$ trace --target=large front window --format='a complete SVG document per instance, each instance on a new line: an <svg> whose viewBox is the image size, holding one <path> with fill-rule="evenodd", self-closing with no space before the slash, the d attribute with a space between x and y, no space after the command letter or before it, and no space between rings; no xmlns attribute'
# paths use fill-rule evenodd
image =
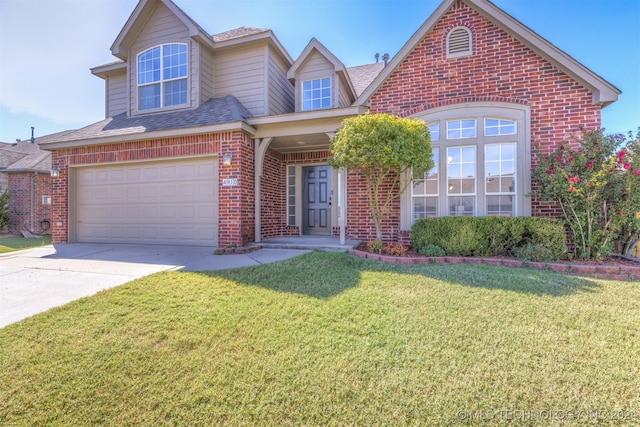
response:
<svg viewBox="0 0 640 427"><path fill-rule="evenodd" d="M308 80L302 82L302 110L309 110L327 108L331 107L331 78L324 78L322 79Z"/></svg>
<svg viewBox="0 0 640 427"><path fill-rule="evenodd" d="M186 44L166 44L149 49L137 56L138 110L145 110L187 104L188 57Z"/></svg>
<svg viewBox="0 0 640 427"><path fill-rule="evenodd" d="M416 115L427 123L430 132L433 151L434 167L423 176L414 177L406 196L401 195L401 229L407 230L417 219L440 216L507 216L530 215L530 200L526 196L530 191L530 148L526 132L528 108L501 103L478 104L469 106L454 105Z"/></svg>

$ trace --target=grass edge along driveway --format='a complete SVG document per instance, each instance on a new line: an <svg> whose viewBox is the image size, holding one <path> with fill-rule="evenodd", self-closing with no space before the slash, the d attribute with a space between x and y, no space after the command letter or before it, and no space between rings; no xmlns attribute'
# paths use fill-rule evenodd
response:
<svg viewBox="0 0 640 427"><path fill-rule="evenodd" d="M155 425L457 425L461 423L494 425L503 421L548 425L550 419L572 426L592 422L632 425L640 423L640 321L640 288L637 283L587 279L528 269L467 265L400 266L372 262L343 254L315 252L282 262L243 269L196 273L161 272L0 329L0 425L52 424Z"/></svg>
<svg viewBox="0 0 640 427"><path fill-rule="evenodd" d="M51 245L51 235L43 235L42 237L34 238L13 237L5 238L0 238L0 254L5 253L36 247Z"/></svg>

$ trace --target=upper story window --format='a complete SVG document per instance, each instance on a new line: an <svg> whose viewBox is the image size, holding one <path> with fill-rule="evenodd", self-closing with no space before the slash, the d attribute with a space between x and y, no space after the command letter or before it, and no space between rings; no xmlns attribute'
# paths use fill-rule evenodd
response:
<svg viewBox="0 0 640 427"><path fill-rule="evenodd" d="M145 110L187 104L187 86L188 66L187 44L166 44L157 46L139 54L137 58L138 110Z"/></svg>
<svg viewBox="0 0 640 427"><path fill-rule="evenodd" d="M471 32L467 27L461 26L453 29L448 33L446 41L446 58L452 58L470 55L472 52L472 41Z"/></svg>
<svg viewBox="0 0 640 427"><path fill-rule="evenodd" d="M320 79L302 81L302 109L303 111L316 109L329 108L331 107L331 78L324 78Z"/></svg>

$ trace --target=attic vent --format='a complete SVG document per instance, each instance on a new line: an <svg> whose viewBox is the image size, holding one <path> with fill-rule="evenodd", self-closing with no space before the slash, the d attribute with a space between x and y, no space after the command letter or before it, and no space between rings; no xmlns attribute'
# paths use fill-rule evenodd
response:
<svg viewBox="0 0 640 427"><path fill-rule="evenodd" d="M451 30L447 36L447 58L451 58L469 55L471 54L471 31L466 27L457 27Z"/></svg>

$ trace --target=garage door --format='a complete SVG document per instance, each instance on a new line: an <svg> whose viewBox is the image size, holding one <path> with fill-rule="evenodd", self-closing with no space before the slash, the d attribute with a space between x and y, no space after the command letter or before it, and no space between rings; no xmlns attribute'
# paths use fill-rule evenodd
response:
<svg viewBox="0 0 640 427"><path fill-rule="evenodd" d="M75 240L79 242L157 244L207 246L217 246L217 188L218 182L217 161L214 157L156 162L147 162L91 167L81 167L76 170L75 215Z"/></svg>

